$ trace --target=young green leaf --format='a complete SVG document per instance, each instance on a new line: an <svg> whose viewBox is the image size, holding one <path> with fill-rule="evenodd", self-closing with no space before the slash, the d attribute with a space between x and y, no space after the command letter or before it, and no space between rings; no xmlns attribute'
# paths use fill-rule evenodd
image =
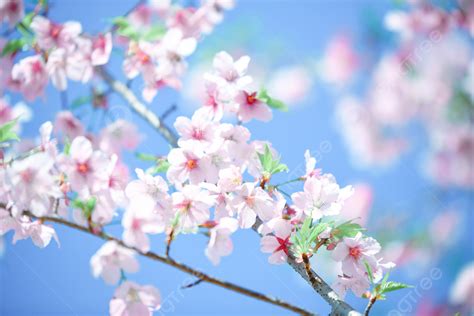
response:
<svg viewBox="0 0 474 316"><path fill-rule="evenodd" d="M20 139L16 133L14 132L14 128L17 124L18 118L15 119L6 123L0 127L0 143L2 143L7 142L12 140L19 141Z"/></svg>
<svg viewBox="0 0 474 316"><path fill-rule="evenodd" d="M364 261L364 264L366 268L371 285L372 284L374 283L374 279L372 270L368 263L366 262L368 261Z"/></svg>
<svg viewBox="0 0 474 316"><path fill-rule="evenodd" d="M71 107L74 109L79 107L83 105L91 103L92 99L92 97L87 95L88 96L82 96L77 98L71 103Z"/></svg>
<svg viewBox="0 0 474 316"><path fill-rule="evenodd" d="M2 51L1 54L2 57L8 55L10 55L22 50L23 48L26 44L26 42L24 38L20 38L18 39L13 39L7 42Z"/></svg>
<svg viewBox="0 0 474 316"><path fill-rule="evenodd" d="M263 88L258 92L257 99L262 102L266 104L271 108L283 111L288 111L288 109L287 105L283 102L279 100L273 98L269 96L267 90Z"/></svg>
<svg viewBox="0 0 474 316"><path fill-rule="evenodd" d="M386 282L380 287L380 294L384 294L390 292L406 288L411 288L412 286L402 283L390 281Z"/></svg>
<svg viewBox="0 0 474 316"><path fill-rule="evenodd" d="M351 222L353 221L351 220L348 221L343 223L335 227L332 232L333 236L337 238L350 237L354 237L358 233L363 231L366 230L359 225L359 224Z"/></svg>

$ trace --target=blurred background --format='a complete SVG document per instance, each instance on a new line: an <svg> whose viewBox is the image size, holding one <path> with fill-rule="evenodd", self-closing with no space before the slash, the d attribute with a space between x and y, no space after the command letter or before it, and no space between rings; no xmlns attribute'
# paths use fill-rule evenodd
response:
<svg viewBox="0 0 474 316"><path fill-rule="evenodd" d="M474 133L472 123L474 118L473 5L471 1L433 1L419 5L423 1L367 0L238 0L212 34L204 38L190 59L182 90L162 89L149 107L159 115L175 104L178 109L165 119L171 125L177 115L190 115L201 104L203 87L202 74L209 69L215 53L224 50L235 56L248 55L252 58L249 69L256 80L255 87L265 86L272 95L285 101L291 107L288 113L276 112L271 123L252 122L248 125L254 139L270 140L292 172L280 177L281 181L296 178L304 169L304 150L309 149L324 172L334 173L341 185L354 184L357 192L343 212L347 218L360 217L368 232L383 245L385 258L398 263L391 279L411 284L415 288L396 292L374 306L373 315L471 315L474 307L473 219L474 203ZM114 289L91 276L89 260L103 242L83 233L56 227L61 244L39 249L26 240L12 247L9 234L1 241L0 276L0 315L105 315ZM267 264L267 255L260 252L258 236L249 231L239 231L232 237L235 251L215 268L203 254L207 240L202 236L180 236L173 244L173 258L222 278L286 300L321 314L328 314L329 306L287 265L277 266ZM141 270L131 279L143 284L152 284L160 289L164 306L157 314L188 315L285 315L282 309L206 284L183 290L180 286L192 282L189 276L156 262L140 258ZM58 22L77 19L88 33L94 34L107 28L111 18L122 15L135 5L135 1L113 0L52 1L50 18ZM144 139L136 151L164 155L169 146L116 96L110 94L107 112L86 105L75 110L92 132L120 117L130 120L140 127ZM22 137L35 137L40 124L55 117L60 108L60 95L51 85L45 98L27 104L33 116L22 125ZM336 276L332 261L319 254L313 258L312 266L328 281ZM123 52L118 52L106 68L125 81L121 66ZM72 83L69 90L70 101L81 97L88 88ZM124 158L130 168L147 167L130 152ZM360 311L367 301L349 294L346 300ZM164 252L163 235L152 238L154 250ZM13 105L20 101L19 95L7 93L8 102ZM140 96L142 83L135 81L131 88ZM121 233L118 226L109 228L110 233ZM181 1L192 6L194 1Z"/></svg>

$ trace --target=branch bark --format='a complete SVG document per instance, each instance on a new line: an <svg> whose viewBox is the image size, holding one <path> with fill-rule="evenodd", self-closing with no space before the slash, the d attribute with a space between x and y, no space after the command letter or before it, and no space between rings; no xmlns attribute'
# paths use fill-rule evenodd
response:
<svg viewBox="0 0 474 316"><path fill-rule="evenodd" d="M114 91L122 97L136 113L149 123L150 125L160 133L171 146L176 147L177 145L177 138L175 134L168 126L164 124L161 120L156 114L149 110L147 106L141 102L139 100L136 96L126 85L121 82L117 80L109 73L108 73L104 67L96 67L96 73L102 77L102 78L110 87Z"/></svg>
<svg viewBox="0 0 474 316"><path fill-rule="evenodd" d="M139 102L134 93L123 84L114 79L111 75L106 72L104 68L99 68L99 73L115 92L121 95L129 104L132 108L156 129L158 133L162 134L172 147L177 147L177 139L174 133L152 113L147 110L145 106ZM305 269L304 264L297 263L294 258L288 258L288 263L301 277L307 281L310 285L332 308L331 315L334 316L361 316L361 314L340 298L330 286L323 280L319 276L314 270L311 270L312 274L316 279L320 279L322 282L313 284L310 279ZM258 217L257 221L253 227L253 230L258 233L257 229L262 223ZM152 119L149 118L150 113L152 114Z"/></svg>
<svg viewBox="0 0 474 316"><path fill-rule="evenodd" d="M151 251L143 252L136 248L126 245L122 240L107 234L103 232L99 233L95 233L88 228L58 217L48 216L37 217L28 211L24 211L23 214L31 218L37 219L42 222L50 222L66 226L73 229L78 230L97 237L107 241L114 241L123 247L134 251L140 255L173 267L181 271L194 276L203 282L210 283L229 290L235 292L281 307L301 315L309 316L314 314L304 309L286 302L277 298L263 294L253 290L245 288L230 282L218 279L168 257L162 256ZM5 204L0 203L1 208L7 209Z"/></svg>

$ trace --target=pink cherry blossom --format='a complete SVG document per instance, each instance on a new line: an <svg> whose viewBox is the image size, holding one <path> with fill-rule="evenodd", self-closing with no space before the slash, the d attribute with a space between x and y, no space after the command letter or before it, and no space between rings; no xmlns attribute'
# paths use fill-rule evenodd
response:
<svg viewBox="0 0 474 316"><path fill-rule="evenodd" d="M272 218L272 215L275 204L271 197L261 188L255 186L255 183L243 183L240 188L235 191L236 196L234 198L232 202L232 206L238 214L239 224L241 228L250 228L255 223L257 214L264 221Z"/></svg>
<svg viewBox="0 0 474 316"><path fill-rule="evenodd" d="M474 310L474 262L470 262L463 267L459 272L455 280L451 286L449 294L449 301L453 304L467 307L467 309Z"/></svg>
<svg viewBox="0 0 474 316"><path fill-rule="evenodd" d="M367 264L375 271L378 265L378 261L375 256L375 255L379 253L381 249L380 244L375 239L368 237L364 237L360 232L354 237L344 237L342 241L336 246L331 255L334 260L342 262L342 270L345 275L351 276L366 275L366 269L365 264Z"/></svg>
<svg viewBox="0 0 474 316"><path fill-rule="evenodd" d="M113 299L110 302L110 316L151 316L154 312L160 308L161 301L159 291L152 286L148 285L142 286L130 281L125 281L115 291Z"/></svg>
<svg viewBox="0 0 474 316"><path fill-rule="evenodd" d="M343 208L341 211L341 217L348 220L352 220L357 223L363 226L368 222L370 210L372 206L373 200L373 188L368 184L366 183L354 184L354 194L345 201Z"/></svg>
<svg viewBox="0 0 474 316"><path fill-rule="evenodd" d="M209 120L209 117L205 111L199 110L194 113L191 119L181 116L176 119L174 125L178 133L181 137L178 141L178 145L183 148L199 148L204 150L216 141L216 135L217 129L216 124Z"/></svg>
<svg viewBox="0 0 474 316"><path fill-rule="evenodd" d="M239 105L237 113L238 119L245 123L253 119L264 121L269 121L272 117L272 113L269 107L261 101L257 99L257 92L252 92L240 91L237 95L235 100Z"/></svg>
<svg viewBox="0 0 474 316"><path fill-rule="evenodd" d="M268 258L268 262L272 264L281 264L286 263L288 256L291 244L290 238L291 236L293 226L288 221L284 220L280 220L273 225L274 235L269 235L263 236L260 243L261 247L261 251L265 253L271 253L270 257Z"/></svg>
<svg viewBox="0 0 474 316"><path fill-rule="evenodd" d="M134 257L135 253L131 250L123 247L114 241L108 241L91 257L90 264L92 269L92 273L96 278L100 276L108 284L113 285L118 283L121 277L122 271L129 273L134 273L138 271L139 267L138 261Z"/></svg>
<svg viewBox="0 0 474 316"><path fill-rule="evenodd" d="M51 21L44 17L39 15L36 15L31 23L31 27L35 33L40 48L47 50L55 47L62 48L69 50L74 47L74 40L79 36L82 31L82 28L80 23L72 21L67 22L61 25Z"/></svg>
<svg viewBox="0 0 474 316"><path fill-rule="evenodd" d="M331 41L328 46L323 59L322 78L328 82L342 85L347 83L353 76L358 66L358 57L354 51L349 37L341 35Z"/></svg>
<svg viewBox="0 0 474 316"><path fill-rule="evenodd" d="M205 254L214 265L219 265L221 257L230 255L233 250L233 246L232 241L229 236L238 229L238 223L236 219L228 217L223 217L225 218L221 218L216 226L210 230L210 237L209 242L205 251Z"/></svg>
<svg viewBox="0 0 474 316"><path fill-rule="evenodd" d="M91 57L92 64L96 66L101 65L105 65L109 60L113 45L112 40L112 36L110 32L103 34L99 34L93 38L93 43Z"/></svg>
<svg viewBox="0 0 474 316"><path fill-rule="evenodd" d="M304 187L304 191L295 193L291 195L295 208L316 220L324 216L337 215L339 214L345 200L350 196L352 189L350 186L342 189L338 185L333 178L329 176L317 178L308 178L305 182Z"/></svg>
<svg viewBox="0 0 474 316"><path fill-rule="evenodd" d="M214 58L213 63L215 74L206 74L206 79L212 82L216 83L220 86L230 86L232 89L239 90L250 84L252 80L251 77L245 74L250 60L249 56L244 56L240 58L236 61L226 52L221 51Z"/></svg>
<svg viewBox="0 0 474 316"><path fill-rule="evenodd" d="M343 299L344 299L347 291L350 290L356 295L360 297L369 289L370 285L369 280L365 277L353 276L355 277L347 276L338 276L337 280L332 286L338 295Z"/></svg>
<svg viewBox="0 0 474 316"><path fill-rule="evenodd" d="M62 91L66 90L67 86L67 54L66 50L62 48L58 48L53 50L50 54L46 66L47 70L53 84L58 90Z"/></svg>
<svg viewBox="0 0 474 316"><path fill-rule="evenodd" d="M283 67L281 68L271 75L267 86L268 90L272 92L272 96L284 102L289 105L294 105L305 100L311 92L313 81L310 71L302 65L293 65L295 66Z"/></svg>
<svg viewBox="0 0 474 316"><path fill-rule="evenodd" d="M176 148L177 149L172 149L168 155L168 159L170 166L167 172L167 178L173 183L183 183L188 180L192 184L198 184L206 179L209 162L209 158L204 155L201 150L195 150Z"/></svg>
<svg viewBox="0 0 474 316"><path fill-rule="evenodd" d="M59 241L55 231L51 226L45 225L37 221L32 222L22 222L19 227L15 231L13 238L14 245L18 240L21 240L31 238L34 244L39 248L43 248L49 245L50 242L53 237L59 246Z"/></svg>
<svg viewBox="0 0 474 316"><path fill-rule="evenodd" d="M184 62L184 58L190 55L194 52L197 43L195 39L191 37L185 38L181 30L177 29L169 29L162 39L159 45L157 54L160 62L170 67L170 71L174 74L181 75L183 74L186 67L186 63Z"/></svg>
<svg viewBox="0 0 474 316"><path fill-rule="evenodd" d="M19 62L13 66L11 77L12 81L9 85L15 90L21 92L28 101L32 101L37 97L42 95L48 82L48 74L45 65L41 56L37 55L24 58Z"/></svg>
<svg viewBox="0 0 474 316"><path fill-rule="evenodd" d="M135 171L139 179L131 181L127 186L125 190L127 198L132 201L140 201L145 205L152 205L157 212L170 212L171 206L171 201L168 192L168 186L165 180L159 176L154 176L147 174L142 169L136 169Z"/></svg>
<svg viewBox="0 0 474 316"><path fill-rule="evenodd" d="M194 229L199 225L210 219L210 208L214 205L215 201L213 197L210 196L208 192L195 185L186 185L177 192L172 194L174 212L178 216L180 224L180 228L186 231Z"/></svg>
<svg viewBox="0 0 474 316"><path fill-rule="evenodd" d="M85 135L85 129L81 121L76 118L72 112L68 111L62 111L57 113L56 118L54 125L55 131L61 133L67 137L71 140L79 136Z"/></svg>
<svg viewBox="0 0 474 316"><path fill-rule="evenodd" d="M151 77L154 76L155 66L153 63L154 55L155 57L156 44L148 43L150 42L141 41L137 43L135 42L130 42L127 55L123 63L123 68L124 72L129 79L133 79L141 73L146 74Z"/></svg>
<svg viewBox="0 0 474 316"><path fill-rule="evenodd" d="M105 152L110 153L120 154L123 149L132 150L136 148L140 142L141 138L136 126L129 122L121 119L120 119L107 126L101 131L100 135L99 146L101 150Z"/></svg>
<svg viewBox="0 0 474 316"><path fill-rule="evenodd" d="M315 158L311 156L309 150L306 150L304 155L305 159L305 168L306 172L304 177L306 178L311 177L319 177L321 173L321 169L315 169L316 164L317 162Z"/></svg>
<svg viewBox="0 0 474 316"><path fill-rule="evenodd" d="M13 191L12 193L15 198L15 209L20 212L27 209L37 216L42 216L46 215L52 211L53 201L61 196L59 189L55 184L52 174L51 175L54 162L48 154L44 153L40 153L28 157L22 160L15 160L12 165L11 170L12 171L11 180Z"/></svg>
<svg viewBox="0 0 474 316"><path fill-rule="evenodd" d="M60 158L60 164L62 169L66 174L71 185L72 190L77 191L81 196L86 197L92 193L108 187L108 182L107 167L109 164L109 160L102 152L94 151L91 142L86 138L82 136L78 136L72 141L69 155L62 154Z"/></svg>
<svg viewBox="0 0 474 316"><path fill-rule="evenodd" d="M5 0L0 3L0 22L7 21L11 27L22 20L24 15L24 7L23 0Z"/></svg>
<svg viewBox="0 0 474 316"><path fill-rule="evenodd" d="M124 229L123 236L123 241L128 245L136 248L143 252L149 251L150 247L150 242L147 234L155 234L162 233L169 221L168 215L166 212L156 211L155 206L147 201L137 200L132 200L122 218L122 225Z"/></svg>

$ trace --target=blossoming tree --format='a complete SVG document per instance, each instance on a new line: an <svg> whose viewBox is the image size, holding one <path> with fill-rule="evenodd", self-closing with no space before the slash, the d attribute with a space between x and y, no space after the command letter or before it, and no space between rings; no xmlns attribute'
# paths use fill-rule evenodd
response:
<svg viewBox="0 0 474 316"><path fill-rule="evenodd" d="M214 57L213 66L203 79L208 95L191 118L179 116L171 129L148 105L163 86L181 88L180 78L186 70L186 57L193 53L200 39L222 20L224 11L234 6L233 0L206 0L198 7L181 7L168 1L140 2L126 14L113 20L109 29L94 35L84 33L80 23L71 21L61 24L48 18L50 7L47 0L40 0L33 4L17 0L7 0L0 3L0 19L8 24L1 40L1 93L20 93L28 102L42 96L50 81L61 95L63 110L57 114L55 122L46 122L41 126L37 143L18 147L18 128L25 114L18 116L5 97L2 101L0 140L2 145L0 189L0 235L13 231L13 242L30 238L37 247L45 247L54 239L59 243L53 225L61 225L93 235L106 241L90 260L92 274L117 288L110 302L110 315L149 315L160 308L160 294L154 286L137 284L131 280L139 268L138 256L161 262L196 277L195 285L204 281L307 316L314 313L289 303L214 277L175 260L171 255L172 241L188 234L204 233L209 239L204 253L215 266L233 251L232 234L239 229L253 231L261 236L261 251L269 254L269 264L289 264L331 307L331 315L360 315L342 299L348 290L368 300L365 316L377 300L384 299L386 293L408 286L388 279L389 271L395 265L380 258L380 246L358 223L338 217L345 201L354 192L351 186L340 187L333 175L316 168L316 160L305 152L306 172L287 182L274 184L273 175L289 171L270 141L254 140L245 124L251 120L270 121L274 110L287 110L284 103L270 96L266 90L254 91L249 88L252 79L247 73L250 61L248 55L235 59L224 51ZM128 167L122 157L123 151L134 149L140 141L138 129L130 122L119 119L101 129L98 133L91 133L73 111L76 105L106 107L108 94L116 93L160 135L167 140L172 149L163 157L140 153L140 158L150 163L148 170L135 169L136 179L128 180ZM115 79L106 69L113 47L123 49L123 72L130 81L139 76L144 82L141 97L135 95L128 85ZM336 283L330 286L312 269L310 258L322 251L330 251L332 260L342 263ZM70 103L66 91L71 80L91 87L90 95ZM155 253L149 235L161 234L166 245L165 254ZM107 232L110 224L119 218L124 232L120 236L113 236ZM303 189L288 195L282 188L290 182L301 182ZM104 91L96 87L98 81L108 88Z"/></svg>

